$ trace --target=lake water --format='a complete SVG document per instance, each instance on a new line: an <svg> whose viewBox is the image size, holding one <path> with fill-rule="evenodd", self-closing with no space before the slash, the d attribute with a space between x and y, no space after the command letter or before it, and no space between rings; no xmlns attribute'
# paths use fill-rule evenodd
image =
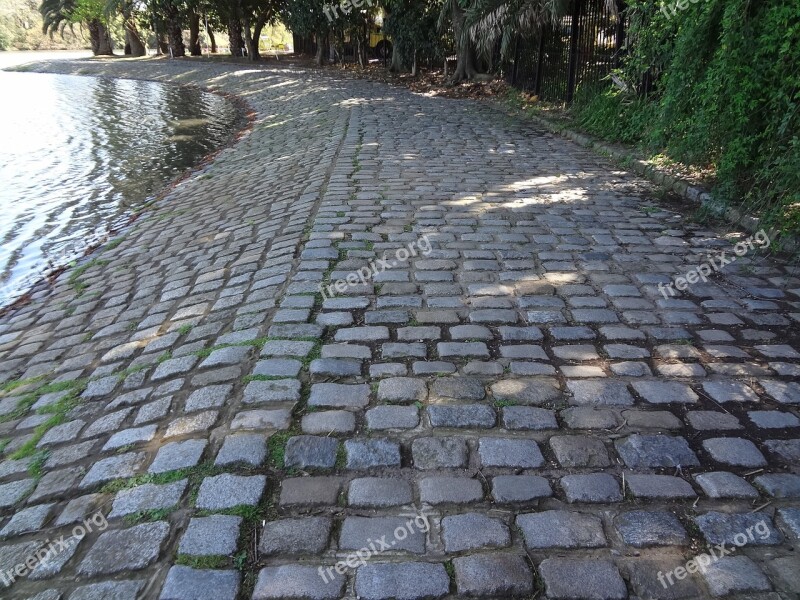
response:
<svg viewBox="0 0 800 600"><path fill-rule="evenodd" d="M49 268L62 266L83 253L87 245L108 235L109 228L123 223L155 193L214 150L229 142L244 123L244 116L231 102L217 95L157 83L87 77L0 71L0 256L0 307L9 303L29 289Z"/></svg>

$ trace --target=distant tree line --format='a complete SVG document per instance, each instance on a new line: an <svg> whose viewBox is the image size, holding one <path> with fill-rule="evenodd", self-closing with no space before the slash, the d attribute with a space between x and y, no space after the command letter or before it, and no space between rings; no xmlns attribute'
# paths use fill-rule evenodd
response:
<svg viewBox="0 0 800 600"><path fill-rule="evenodd" d="M419 61L443 60L449 54L457 60L452 76L453 82L474 78L491 66L492 57L498 49L508 56L511 41L517 34L532 31L542 23L556 19L565 0L180 0L43 0L40 8L46 33L61 33L77 23L89 30L93 53L99 55L112 53L110 24L121 20L124 28L126 54L141 55L145 54L145 39L151 31L162 50L176 57L201 54L200 29L207 29L213 50L216 45L213 32L227 33L230 54L236 57L246 56L251 60L259 60L259 39L265 26L281 21L293 32L296 52L314 51L317 64L329 61L330 49L342 49L346 42L360 63L365 64L368 58L370 32L378 14L384 18L384 30L391 38L390 66L393 71L412 70ZM183 33L189 31L187 48Z"/></svg>

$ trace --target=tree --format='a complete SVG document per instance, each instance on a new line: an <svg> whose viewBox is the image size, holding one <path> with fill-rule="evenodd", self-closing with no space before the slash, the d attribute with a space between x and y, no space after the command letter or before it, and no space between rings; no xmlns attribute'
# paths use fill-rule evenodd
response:
<svg viewBox="0 0 800 600"><path fill-rule="evenodd" d="M53 35L57 32L62 35L66 27L76 24L86 25L89 31L91 48L94 55L113 55L112 45L107 26L107 18L102 0L43 0L40 9L43 19L43 32Z"/></svg>
<svg viewBox="0 0 800 600"><path fill-rule="evenodd" d="M480 71L479 65L482 58L484 64L491 64L495 48L499 45L503 55L508 57L518 36L530 34L546 23L555 21L566 10L567 0L445 0L439 19L440 28L444 29L448 24L452 27L456 50L457 65L451 80L453 84L466 80L474 79Z"/></svg>
<svg viewBox="0 0 800 600"><path fill-rule="evenodd" d="M555 23L558 17L566 13L568 6L568 0L472 0L466 10L466 23L470 38L475 44L480 55L491 55L499 40L501 52L504 57L510 57L517 37L531 34L547 23ZM610 5L615 3L611 0Z"/></svg>
<svg viewBox="0 0 800 600"><path fill-rule="evenodd" d="M448 23L452 26L456 52L457 62L456 68L450 80L450 84L456 84L464 80L474 79L477 74L475 48L473 41L469 34L469 30L466 24L466 11L469 5L469 0L446 0L441 11L439 21L440 29L444 30Z"/></svg>
<svg viewBox="0 0 800 600"><path fill-rule="evenodd" d="M106 14L110 14L119 13L122 18L122 24L125 35L125 55L142 56L146 55L146 47L139 31L138 20L141 16L141 14L133 0L109 0L105 7Z"/></svg>
<svg viewBox="0 0 800 600"><path fill-rule="evenodd" d="M256 61L260 59L259 46L260 37L264 27L268 24L274 24L277 20L280 9L283 4L283 0L241 0L242 24L246 42L249 60Z"/></svg>
<svg viewBox="0 0 800 600"><path fill-rule="evenodd" d="M324 9L326 5L325 0L290 0L281 6L280 15L283 21L292 32L301 36L314 36L317 44L316 63L320 66L326 62L326 55L328 51L333 19L326 16Z"/></svg>
<svg viewBox="0 0 800 600"><path fill-rule="evenodd" d="M414 70L415 63L419 59L436 60L443 59L449 43L437 28L437 20L442 4L441 0L386 0L384 6L384 30L392 39L392 58L390 71L399 72L407 68Z"/></svg>

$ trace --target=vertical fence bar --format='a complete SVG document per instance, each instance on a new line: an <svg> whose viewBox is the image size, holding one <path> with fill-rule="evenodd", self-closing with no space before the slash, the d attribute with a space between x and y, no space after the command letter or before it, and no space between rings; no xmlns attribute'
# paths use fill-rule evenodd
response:
<svg viewBox="0 0 800 600"><path fill-rule="evenodd" d="M514 62L512 70L512 78L511 85L516 87L518 73L519 59L519 34L515 40Z"/></svg>
<svg viewBox="0 0 800 600"><path fill-rule="evenodd" d="M580 28L581 5L583 0L573 0L572 14L571 19L571 31L569 51L568 76L567 80L566 101L568 103L572 102L574 95L576 83L578 63L578 47Z"/></svg>
<svg viewBox="0 0 800 600"><path fill-rule="evenodd" d="M538 53L536 67L534 87L534 94L539 97L541 93L543 64L545 51L545 39L546 31L544 27L540 25L538 40Z"/></svg>

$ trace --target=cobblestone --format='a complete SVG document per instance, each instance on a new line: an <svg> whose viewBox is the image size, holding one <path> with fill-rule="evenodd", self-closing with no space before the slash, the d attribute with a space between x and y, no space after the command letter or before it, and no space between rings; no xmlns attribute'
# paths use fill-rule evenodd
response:
<svg viewBox="0 0 800 600"><path fill-rule="evenodd" d="M123 530L109 531L102 533L81 562L77 570L79 574L89 577L142 569L156 560L159 554L160 548L167 538L169 531L169 524L162 521L138 525Z"/></svg>
<svg viewBox="0 0 800 600"><path fill-rule="evenodd" d="M0 532L10 537L0 548L0 570L7 571L36 548L22 540L55 527L69 529L101 509L111 522L13 586L13 597L34 598L47 587L66 598L234 598L255 583L251 598L527 597L537 592L549 598L700 598L711 592L761 600L800 593L792 550L797 540L800 444L800 348L797 331L800 279L781 258L757 252L674 298L663 299L657 289L710 250L729 248L727 233L693 223L653 197L651 187L587 150L470 101L430 98L393 86L387 109L383 84L267 62L259 66L187 61L63 61L36 66L45 70L177 83L241 95L255 119L247 133L169 190L79 274L85 293L77 295L68 268L0 318L0 382L16 384L0 389ZM680 567L700 531L718 540L736 535L741 516L769 502L756 517L773 521L765 553L754 547L664 589L656 575ZM333 565L374 535L389 535L416 510L431 511L432 531L340 574ZM365 285L354 285L317 303L320 282L346 275L424 236L431 244L430 255L410 257ZM261 551L238 570L238 552L253 536L251 520L225 513L256 514L266 511ZM83 389L55 427L46 413L75 389ZM692 516L705 519L689 539L683 514L701 494Z"/></svg>
<svg viewBox="0 0 800 600"><path fill-rule="evenodd" d="M623 600L629 596L625 583L616 567L610 561L602 560L591 560L548 558L539 564L539 573L544 583L547 597L556 600L569 600L577 598L588 600Z"/></svg>
<svg viewBox="0 0 800 600"><path fill-rule="evenodd" d="M418 562L405 562L399 563L367 564L356 571L355 590L358 597L364 600L416 600L441 598L448 594L450 580L443 565Z"/></svg>
<svg viewBox="0 0 800 600"><path fill-rule="evenodd" d="M159 600L184 600L191 598L198 600L234 600L238 595L240 587L240 574L233 570L200 570L188 567L175 565L169 570Z"/></svg>
<svg viewBox="0 0 800 600"><path fill-rule="evenodd" d="M663 511L655 511L639 510L620 514L614 520L614 526L620 536L627 545L639 548L662 545L686 545L689 541L686 531L678 519L671 513Z"/></svg>
<svg viewBox="0 0 800 600"><path fill-rule="evenodd" d="M594 548L606 546L607 542L600 519L594 516L573 512L554 510L537 513L517 515L516 524L522 531L526 546L530 549L555 548Z"/></svg>

